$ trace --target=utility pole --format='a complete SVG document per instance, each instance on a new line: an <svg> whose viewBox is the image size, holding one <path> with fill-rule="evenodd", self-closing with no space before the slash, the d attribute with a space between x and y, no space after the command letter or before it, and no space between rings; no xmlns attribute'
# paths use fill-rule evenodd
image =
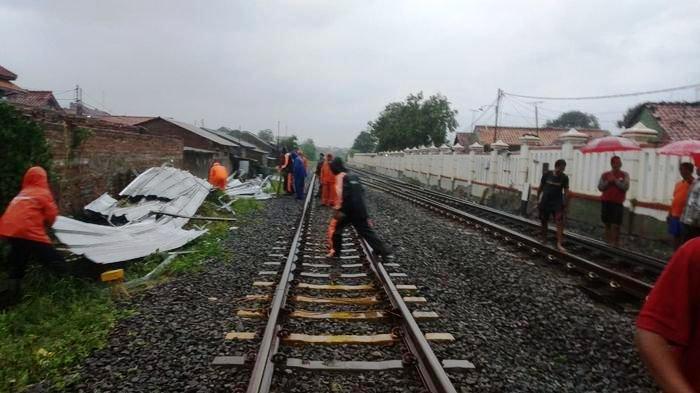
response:
<svg viewBox="0 0 700 393"><path fill-rule="evenodd" d="M278 119L277 124L277 149L279 152L280 142L280 122Z"/></svg>
<svg viewBox="0 0 700 393"><path fill-rule="evenodd" d="M503 95L503 91L499 88L497 93L497 97L495 111L495 119L494 132L493 143L497 142L498 123L500 104Z"/></svg>
<svg viewBox="0 0 700 393"><path fill-rule="evenodd" d="M533 104L535 111L536 132L536 134L539 138L539 130L538 111L538 104L545 102L543 101L537 101L530 103Z"/></svg>
<svg viewBox="0 0 700 393"><path fill-rule="evenodd" d="M82 89L76 83L75 92L76 110L76 114L77 116L81 116L83 115L82 94Z"/></svg>

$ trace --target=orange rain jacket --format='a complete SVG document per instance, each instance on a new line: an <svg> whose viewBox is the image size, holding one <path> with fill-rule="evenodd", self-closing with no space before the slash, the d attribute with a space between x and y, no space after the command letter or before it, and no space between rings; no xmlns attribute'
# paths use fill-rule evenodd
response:
<svg viewBox="0 0 700 393"><path fill-rule="evenodd" d="M52 244L46 232L46 226L51 227L57 218L58 210L48 185L46 170L37 166L28 169L24 176L21 191L9 204L0 220L0 236L4 237L19 238L38 242Z"/></svg>
<svg viewBox="0 0 700 393"><path fill-rule="evenodd" d="M214 163L211 168L209 172L209 176L208 181L213 185L221 190L225 190L227 183L228 174L226 168L222 165L218 163Z"/></svg>
<svg viewBox="0 0 700 393"><path fill-rule="evenodd" d="M332 156L329 155L331 159L326 159L323 163L321 169L320 177L320 181L322 189L322 204L324 205L331 206L335 204L337 196L336 195L335 185L336 181L336 175L334 175L330 168L330 161L332 160Z"/></svg>

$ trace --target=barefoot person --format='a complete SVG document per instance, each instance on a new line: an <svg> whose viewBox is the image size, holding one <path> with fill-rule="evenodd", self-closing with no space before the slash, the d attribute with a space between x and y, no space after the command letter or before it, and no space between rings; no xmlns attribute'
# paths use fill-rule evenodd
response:
<svg viewBox="0 0 700 393"><path fill-rule="evenodd" d="M542 229L542 236L543 242L546 242L549 218L553 216L556 227L556 242L557 248L561 251L566 251L563 246L563 240L564 220L569 199L568 191L569 187L569 178L564 172L566 165L565 160L560 159L555 162L554 171L548 171L543 174L537 193L538 205Z"/></svg>

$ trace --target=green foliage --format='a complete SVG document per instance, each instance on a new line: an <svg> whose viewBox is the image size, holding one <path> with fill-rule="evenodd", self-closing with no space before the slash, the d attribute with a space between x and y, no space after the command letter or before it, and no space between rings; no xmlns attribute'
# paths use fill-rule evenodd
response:
<svg viewBox="0 0 700 393"><path fill-rule="evenodd" d="M434 95L425 100L422 93L408 95L405 101L389 103L377 119L368 123L369 130L372 136L378 140L376 150L380 151L402 149L415 146L432 144L439 145L445 143L448 132L454 132L459 125L455 117L459 111L451 109L450 103L446 97L440 94Z"/></svg>
<svg viewBox="0 0 700 393"><path fill-rule="evenodd" d="M640 103L628 109L623 117L623 119L617 122L617 126L620 127L629 128L636 123L637 119L641 113L643 108L647 105L646 101L645 103Z"/></svg>
<svg viewBox="0 0 700 393"><path fill-rule="evenodd" d="M374 152L377 144L376 138L368 131L362 131L355 139L351 149L354 151L352 152L367 153Z"/></svg>
<svg viewBox="0 0 700 393"><path fill-rule="evenodd" d="M266 130L259 130L257 134L258 137L264 141L270 144L274 145L275 143L275 136L272 130L268 129L264 129Z"/></svg>
<svg viewBox="0 0 700 393"><path fill-rule="evenodd" d="M0 158L0 205L1 212L9 202L20 190L23 176L27 169L36 165L41 166L49 172L51 160L49 148L42 129L38 124L23 117L21 113L9 104L0 102Z"/></svg>
<svg viewBox="0 0 700 393"><path fill-rule="evenodd" d="M90 129L82 127L74 127L72 130L70 147L72 151L79 148L85 140L89 138L94 133Z"/></svg>
<svg viewBox="0 0 700 393"><path fill-rule="evenodd" d="M581 128L586 128L599 129L600 127L597 117L593 114L589 114L579 111L570 111L563 113L556 119L547 121L545 125L547 127Z"/></svg>
<svg viewBox="0 0 700 393"><path fill-rule="evenodd" d="M117 311L110 298L109 291L102 285L71 277L60 277L52 275L41 269L31 269L23 282L25 295L22 303L0 314L0 391L21 391L28 385L45 380L51 387L60 388L71 378L66 376L73 367L78 364L95 349L103 347L106 343L108 333L118 317L128 311Z"/></svg>
<svg viewBox="0 0 700 393"><path fill-rule="evenodd" d="M298 148L299 147L297 137L296 135L291 135L293 136L285 137L280 139L280 144L281 148L285 148L289 152Z"/></svg>
<svg viewBox="0 0 700 393"><path fill-rule="evenodd" d="M310 160L315 160L317 154L316 147L313 140L309 138L305 140L300 144L300 147L305 156Z"/></svg>

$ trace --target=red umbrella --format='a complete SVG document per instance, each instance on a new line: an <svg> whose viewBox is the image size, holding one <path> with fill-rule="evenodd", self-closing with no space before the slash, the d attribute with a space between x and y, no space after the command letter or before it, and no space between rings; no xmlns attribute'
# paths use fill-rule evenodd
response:
<svg viewBox="0 0 700 393"><path fill-rule="evenodd" d="M614 152L621 151L637 151L641 150L640 146L634 141L626 138L615 136L608 136L594 139L589 142L579 150L583 153Z"/></svg>
<svg viewBox="0 0 700 393"><path fill-rule="evenodd" d="M694 140L682 140L684 141L679 141L668 144L658 150L659 154L671 155L680 156L692 156L700 153L700 141Z"/></svg>

